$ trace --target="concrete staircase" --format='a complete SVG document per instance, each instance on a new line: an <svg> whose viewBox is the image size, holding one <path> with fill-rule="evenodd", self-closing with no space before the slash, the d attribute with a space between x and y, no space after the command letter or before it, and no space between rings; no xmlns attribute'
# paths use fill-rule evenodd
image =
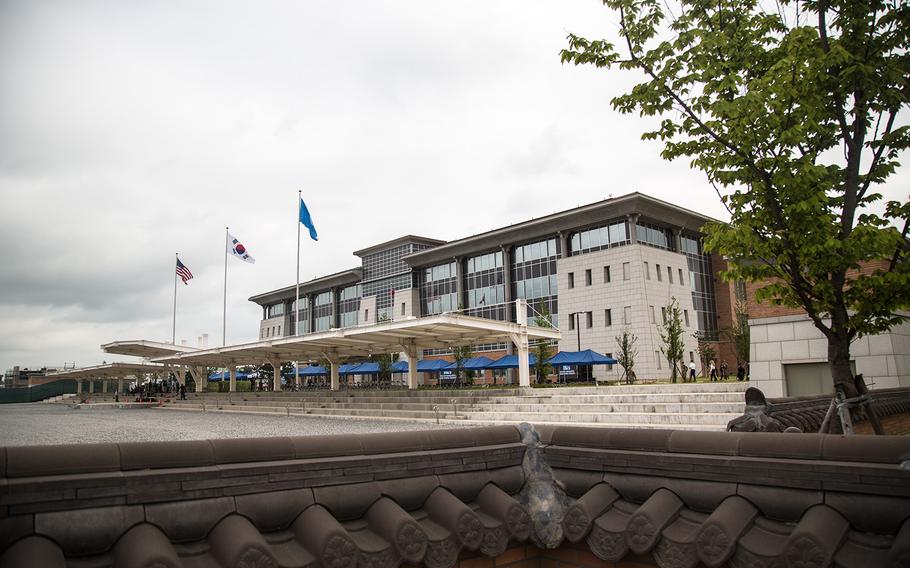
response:
<svg viewBox="0 0 910 568"><path fill-rule="evenodd" d="M592 425L632 428L663 428L705 430L723 430L728 421L742 414L747 383L728 382L707 384L645 385L534 389L433 390L410 392L406 390L319 392L189 393L186 401L173 400L164 404L167 409L215 412L234 412L391 420L438 420L445 423L463 423L483 424L533 422L538 423Z"/></svg>
<svg viewBox="0 0 910 568"><path fill-rule="evenodd" d="M187 394L187 401L174 399L166 404L165 408L177 410L220 411L271 414L299 415L391 420L397 419L453 421L464 421L465 411L481 401L493 400L498 397L514 393L513 389L454 390L450 391L440 390L410 392L406 390L369 390L365 389L336 392L319 391L307 392L255 392Z"/></svg>
<svg viewBox="0 0 910 568"><path fill-rule="evenodd" d="M526 422L609 426L629 428L663 428L705 430L724 430L730 420L742 414L744 407L744 393L748 383L728 383L707 384L643 385L585 388L536 389L531 396L505 396L473 405L465 414L466 420L481 420L495 423Z"/></svg>

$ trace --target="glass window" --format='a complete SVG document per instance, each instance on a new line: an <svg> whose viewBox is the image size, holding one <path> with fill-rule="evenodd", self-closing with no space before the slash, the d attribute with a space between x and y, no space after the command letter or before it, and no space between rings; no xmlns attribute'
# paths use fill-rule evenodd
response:
<svg viewBox="0 0 910 568"><path fill-rule="evenodd" d="M568 288L573 290L574 286L574 273L570 272L569 274L568 272Z"/></svg>
<svg viewBox="0 0 910 568"><path fill-rule="evenodd" d="M656 264L656 269L657 281L662 282L661 266L660 264Z"/></svg>
<svg viewBox="0 0 910 568"><path fill-rule="evenodd" d="M655 306L651 305L649 307L650 323L655 324L656 324L655 311L654 307Z"/></svg>
<svg viewBox="0 0 910 568"><path fill-rule="evenodd" d="M622 266L623 268L623 280L630 280L630 263L628 262L624 262Z"/></svg>
<svg viewBox="0 0 910 568"><path fill-rule="evenodd" d="M587 313L586 311L586 327L588 328L592 328L593 326L593 312L588 311Z"/></svg>
<svg viewBox="0 0 910 568"><path fill-rule="evenodd" d="M603 269L603 281L604 283L608 283L611 281L610 266L604 266Z"/></svg>
<svg viewBox="0 0 910 568"><path fill-rule="evenodd" d="M575 319L577 315L578 314L569 314L568 329L571 330L575 330Z"/></svg>
<svg viewBox="0 0 910 568"><path fill-rule="evenodd" d="M648 262L643 262L643 264L645 275L646 280L650 280L651 278L649 264Z"/></svg>
<svg viewBox="0 0 910 568"><path fill-rule="evenodd" d="M592 284L592 270L590 269L586 269L585 274L585 282L586 286L591 286Z"/></svg>
<svg viewBox="0 0 910 568"><path fill-rule="evenodd" d="M685 326L688 327L690 327L688 310L683 310Z"/></svg>
<svg viewBox="0 0 910 568"><path fill-rule="evenodd" d="M678 270L678 283L681 285L685 284L684 283L683 272L681 268L679 269Z"/></svg>
<svg viewBox="0 0 910 568"><path fill-rule="evenodd" d="M623 316L624 322L623 320L624 325L631 325L632 321L632 315L631 306L625 306L623 309Z"/></svg>
<svg viewBox="0 0 910 568"><path fill-rule="evenodd" d="M668 266L667 269L668 282L673 285L673 275L672 268Z"/></svg>
<svg viewBox="0 0 910 568"><path fill-rule="evenodd" d="M612 325L612 313L611 309L606 309L604 310L605 318L605 327L613 326Z"/></svg>

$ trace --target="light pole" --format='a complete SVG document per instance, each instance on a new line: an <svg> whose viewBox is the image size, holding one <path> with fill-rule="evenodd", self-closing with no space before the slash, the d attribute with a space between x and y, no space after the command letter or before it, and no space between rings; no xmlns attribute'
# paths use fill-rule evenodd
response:
<svg viewBox="0 0 910 568"><path fill-rule="evenodd" d="M580 345L580 315L584 312L576 312L570 313L570 317L574 316L577 335L577 351L581 352Z"/></svg>

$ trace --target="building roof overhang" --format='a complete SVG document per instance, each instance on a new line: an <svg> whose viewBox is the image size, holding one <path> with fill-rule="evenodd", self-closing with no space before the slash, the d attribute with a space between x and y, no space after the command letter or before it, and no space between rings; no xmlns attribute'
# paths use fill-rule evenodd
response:
<svg viewBox="0 0 910 568"><path fill-rule="evenodd" d="M335 287L348 286L360 282L362 275L362 269L358 267L346 270L300 283L299 290L302 295L323 291ZM297 284L249 297L249 300L263 306L284 300L293 300Z"/></svg>
<svg viewBox="0 0 910 568"><path fill-rule="evenodd" d="M392 248L402 244L411 243L415 243L426 244L434 246L445 244L446 241L409 234L387 241L352 252L355 256L362 257L383 250Z"/></svg>
<svg viewBox="0 0 910 568"><path fill-rule="evenodd" d="M122 340L100 345L101 349L106 353L133 356L145 358L161 357L172 354L196 351L197 348L188 346L147 340Z"/></svg>
<svg viewBox="0 0 910 568"><path fill-rule="evenodd" d="M717 220L698 213L640 193L636 192L504 227L477 235L449 242L437 247L405 256L403 260L412 267L428 266L463 256L501 248L516 243L529 242L555 234L568 232L580 228L599 224L629 215L638 214L643 222L651 220L692 232L700 232L705 223Z"/></svg>
<svg viewBox="0 0 910 568"><path fill-rule="evenodd" d="M559 330L453 314L444 314L422 318L413 318L350 328L337 329L300 336L286 337L246 344L233 345L170 355L154 359L155 362L188 365L219 365L238 364L278 359L282 361L334 358L365 357L376 354L409 349L443 349L458 345L506 342L526 332L528 339L562 339Z"/></svg>

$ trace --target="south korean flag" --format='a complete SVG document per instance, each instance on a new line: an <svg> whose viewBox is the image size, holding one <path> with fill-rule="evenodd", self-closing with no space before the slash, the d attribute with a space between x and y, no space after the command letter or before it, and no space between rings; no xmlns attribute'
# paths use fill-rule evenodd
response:
<svg viewBox="0 0 910 568"><path fill-rule="evenodd" d="M244 245L235 237L228 232L228 237L227 254L231 255L243 261L253 264L255 263L255 259L250 255Z"/></svg>

